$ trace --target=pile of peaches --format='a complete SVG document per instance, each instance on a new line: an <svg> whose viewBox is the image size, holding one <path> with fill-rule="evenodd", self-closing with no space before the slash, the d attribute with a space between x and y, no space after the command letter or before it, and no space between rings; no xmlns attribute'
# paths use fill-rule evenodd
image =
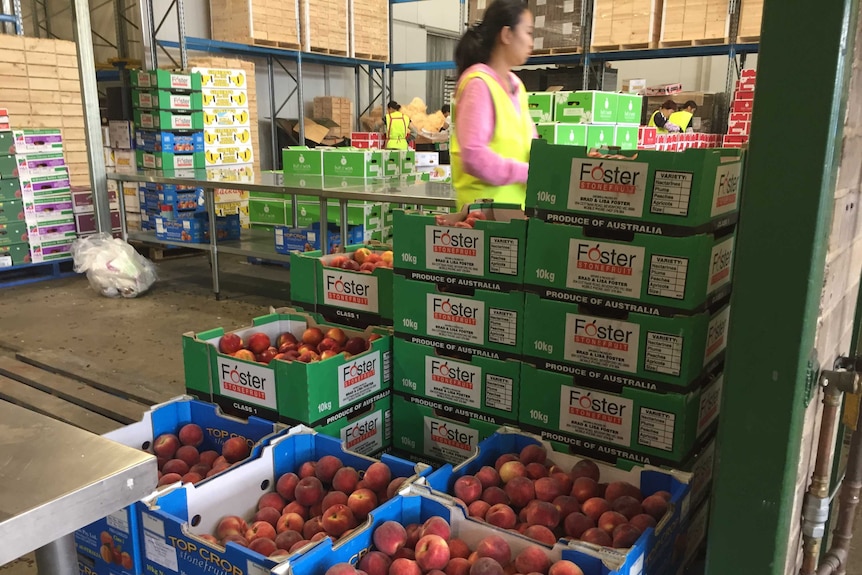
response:
<svg viewBox="0 0 862 575"><path fill-rule="evenodd" d="M344 255L338 255L329 257L323 261L323 265L327 267L359 272L370 273L379 267L391 269L393 266L393 252L389 250L381 252L376 252L366 248L360 248L350 254Z"/></svg>

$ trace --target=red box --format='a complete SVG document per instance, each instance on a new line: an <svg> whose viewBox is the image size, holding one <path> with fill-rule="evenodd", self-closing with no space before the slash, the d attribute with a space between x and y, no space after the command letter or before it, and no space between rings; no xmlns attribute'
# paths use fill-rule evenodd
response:
<svg viewBox="0 0 862 575"><path fill-rule="evenodd" d="M726 135L723 139L723 147L728 148L740 148L748 142L749 136Z"/></svg>
<svg viewBox="0 0 862 575"><path fill-rule="evenodd" d="M746 136L750 134L751 124L750 122L728 122L728 135Z"/></svg>
<svg viewBox="0 0 862 575"><path fill-rule="evenodd" d="M380 149L380 143L372 141L364 140L351 141L353 148L364 149Z"/></svg>
<svg viewBox="0 0 862 575"><path fill-rule="evenodd" d="M9 130L11 129L10 125L10 121L8 115L8 110L4 108L0 108L0 130Z"/></svg>
<svg viewBox="0 0 862 575"><path fill-rule="evenodd" d="M657 139L657 129L654 127L642 127L644 126L638 128L638 146L655 146Z"/></svg>
<svg viewBox="0 0 862 575"><path fill-rule="evenodd" d="M749 112L731 112L729 115L729 122L736 122L745 121L750 122L752 114Z"/></svg>
<svg viewBox="0 0 862 575"><path fill-rule="evenodd" d="M749 78L753 79L756 78L756 73L757 75L756 69L743 69L740 73L741 78Z"/></svg>
<svg viewBox="0 0 862 575"><path fill-rule="evenodd" d="M731 109L732 112L751 112L753 109L753 100L734 100Z"/></svg>
<svg viewBox="0 0 862 575"><path fill-rule="evenodd" d="M682 92L682 85L677 83L673 84L666 84L657 86L647 87L645 90L645 96L653 96L670 95Z"/></svg>
<svg viewBox="0 0 862 575"><path fill-rule="evenodd" d="M84 234L95 233L97 230L94 213L85 213L83 214L75 214L75 221L77 230L79 234ZM111 211L110 214L112 228L112 232L121 229L120 215L119 211Z"/></svg>
<svg viewBox="0 0 862 575"><path fill-rule="evenodd" d="M734 100L738 101L741 100L746 101L750 100L754 100L754 91L742 90L737 90L734 96Z"/></svg>

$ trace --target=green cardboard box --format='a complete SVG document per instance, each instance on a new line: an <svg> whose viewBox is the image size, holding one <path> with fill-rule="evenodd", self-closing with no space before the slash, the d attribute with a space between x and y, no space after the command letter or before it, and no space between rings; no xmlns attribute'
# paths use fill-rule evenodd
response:
<svg viewBox="0 0 862 575"><path fill-rule="evenodd" d="M23 209L24 210L23 200L8 200L0 202L0 224L15 223L24 221Z"/></svg>
<svg viewBox="0 0 862 575"><path fill-rule="evenodd" d="M617 111L616 124L640 126L643 100L642 96L634 94L617 94Z"/></svg>
<svg viewBox="0 0 862 575"><path fill-rule="evenodd" d="M310 189L323 189L323 175L289 174L285 173L283 177L283 185L286 187ZM321 161L320 168L322 174L322 158Z"/></svg>
<svg viewBox="0 0 862 575"><path fill-rule="evenodd" d="M375 231L383 228L383 221L382 204L378 202L368 202L349 199L347 220L348 226L363 226L366 231ZM320 202L316 200L309 202L300 199L298 210L301 218L308 218L309 222L318 222L320 218ZM328 223L340 224L341 218L339 200L328 200L327 219Z"/></svg>
<svg viewBox="0 0 862 575"><path fill-rule="evenodd" d="M442 291L437 284L410 280L396 273L393 277L393 323L396 333L411 342L434 346L445 354L478 355L495 359L517 358L521 355L524 318L524 294L518 291L500 292L475 289L470 296Z"/></svg>
<svg viewBox="0 0 862 575"><path fill-rule="evenodd" d="M28 224L24 221L23 221L0 224L0 246L8 246L14 244L28 242L29 237L28 228Z"/></svg>
<svg viewBox="0 0 862 575"><path fill-rule="evenodd" d="M17 179L18 175L18 167L17 160L15 155L0 155L0 179Z"/></svg>
<svg viewBox="0 0 862 575"><path fill-rule="evenodd" d="M150 111L134 110L133 113L135 124L139 128L144 129L165 131L178 130L203 130L203 112L196 112L183 114L164 111Z"/></svg>
<svg viewBox="0 0 862 575"><path fill-rule="evenodd" d="M524 360L536 365L539 369L572 375L593 387L621 384L653 391L678 392L698 386L704 374L712 371L723 361L730 309L727 304L717 310L687 316L659 317L632 312L612 318L595 315L591 308L575 304L543 299L529 292L525 297Z"/></svg>
<svg viewBox="0 0 862 575"><path fill-rule="evenodd" d="M591 225L601 219L610 218L616 221L604 224L623 231L672 235L687 235L726 227L736 222L742 163L739 149L692 149L674 153L639 150L632 160L623 160L588 156L586 147L554 146L542 141L534 141L532 145L526 199L527 214L544 220L577 225Z"/></svg>
<svg viewBox="0 0 862 575"><path fill-rule="evenodd" d="M184 170L203 169L205 166L205 155L203 152L190 154L175 154L167 152L162 152L152 153L141 150L136 150L136 154L137 168L142 169L173 170Z"/></svg>
<svg viewBox="0 0 862 575"><path fill-rule="evenodd" d="M498 430L499 426L485 421L477 414L468 409L418 397L395 394L392 401L393 433L393 448L440 462L459 463L474 455L479 442L487 438Z"/></svg>
<svg viewBox="0 0 862 575"><path fill-rule="evenodd" d="M416 165L416 152L412 150L400 150L400 159L401 163L400 168L400 173L405 175L414 173Z"/></svg>
<svg viewBox="0 0 862 575"><path fill-rule="evenodd" d="M248 215L250 223L273 225L291 225L292 215L287 212L284 199L254 199L250 198L248 201Z"/></svg>
<svg viewBox="0 0 862 575"><path fill-rule="evenodd" d="M360 149L352 149L345 148L325 150L323 154L323 170L324 176L332 176L340 178L377 178L383 176L383 153L379 151ZM331 187L331 184L325 182L326 187ZM335 187L343 187L339 185Z"/></svg>
<svg viewBox="0 0 862 575"><path fill-rule="evenodd" d="M7 267L26 264L31 262L29 243L19 243L4 246L0 245L0 269Z"/></svg>
<svg viewBox="0 0 862 575"><path fill-rule="evenodd" d="M518 206L507 204L475 204L470 208L482 212L487 219L476 219L474 229L437 225L435 216L397 210L394 219L394 231L397 235L394 263L397 272L413 280L438 282L465 287L473 287L496 291L519 290L524 278L524 263L527 241L527 222Z"/></svg>
<svg viewBox="0 0 862 575"><path fill-rule="evenodd" d="M0 131L0 154L15 154L15 142L14 133L11 131Z"/></svg>
<svg viewBox="0 0 862 575"><path fill-rule="evenodd" d="M7 200L20 199L22 195L20 184L20 180L17 178L10 178L8 179L0 179L0 201Z"/></svg>
<svg viewBox="0 0 862 575"><path fill-rule="evenodd" d="M321 250L291 254L291 301L313 309L327 320L363 328L370 325L391 325L393 292L392 268L378 267L369 273L330 267L332 260L345 256L341 254L322 255ZM358 249L369 247L373 252L382 253L389 250L388 246L373 247L361 245L347 246L346 252L352 256Z"/></svg>
<svg viewBox="0 0 862 575"><path fill-rule="evenodd" d="M400 150L384 150L381 152L382 156L382 176L389 178L401 176L402 154Z"/></svg>
<svg viewBox="0 0 862 575"><path fill-rule="evenodd" d="M161 89L176 92L188 92L201 90L201 76L199 72L185 73L159 69L154 70L130 70L131 85L136 88L149 89Z"/></svg>
<svg viewBox="0 0 862 575"><path fill-rule="evenodd" d="M555 121L555 93L551 92L531 92L527 94L528 98L528 107L530 115L534 123L551 123Z"/></svg>
<svg viewBox="0 0 862 575"><path fill-rule="evenodd" d="M322 187L322 180L310 182L321 186L313 185L301 185L303 180L297 180L289 176L323 176L323 154L322 150L308 148L303 146L284 148L282 152L283 168L285 179L285 185L300 187Z"/></svg>
<svg viewBox="0 0 862 575"><path fill-rule="evenodd" d="M599 390L584 386L568 375L539 370L528 364L524 364L521 374L523 384L519 403L520 427L525 430L539 433L547 431L571 438L585 440L591 444L596 452L614 450L625 459L638 460L642 454L649 456L651 464L674 466L688 459L717 419L723 382L723 374L718 374L699 387L687 393L660 393L618 385L612 390Z"/></svg>
<svg viewBox="0 0 862 575"><path fill-rule="evenodd" d="M324 178L324 189L337 189L355 192L379 192L390 189L393 186L398 185L398 181L406 176L401 176L394 178L388 178L373 176L367 178L325 175Z"/></svg>
<svg viewBox="0 0 862 575"><path fill-rule="evenodd" d="M200 92L196 92L188 94L175 94L165 90L138 90L132 90L132 99L133 107L143 110L159 110L189 112L202 111L202 97Z"/></svg>
<svg viewBox="0 0 862 575"><path fill-rule="evenodd" d="M572 92L555 92L555 113L554 120L558 122L586 123L615 124L617 120L618 95L612 92L590 91L576 91Z"/></svg>
<svg viewBox="0 0 862 575"><path fill-rule="evenodd" d="M616 127L615 125L604 125L592 124L587 126L587 148L598 148L610 146L614 145L614 138Z"/></svg>
<svg viewBox="0 0 862 575"><path fill-rule="evenodd" d="M392 447L392 398L390 389L385 389L329 417L312 428L319 433L340 439L345 449L367 456L378 456ZM284 423L297 423L289 419L282 418Z"/></svg>
<svg viewBox="0 0 862 575"><path fill-rule="evenodd" d="M371 342L368 351L346 359L343 354L318 362L306 363L275 360L268 365L240 359L219 352L218 345L226 330L218 328L204 332L184 334L183 342L186 388L192 391L205 392L211 388L214 399L225 411L234 415L254 415L274 421L280 419L315 426L327 421L330 416L379 392L391 388L391 338L384 328L368 328L364 331L342 328L348 337L361 336L367 339L372 333L382 336ZM281 308L269 314L255 318L251 326L233 331L246 341L254 332L265 332L274 343L280 334L290 332L299 340L307 328L317 327L325 333L336 325L315 322L313 317L290 308Z"/></svg>
<svg viewBox="0 0 862 575"><path fill-rule="evenodd" d="M623 150L636 150L638 145L638 126L616 126L614 133L614 145L619 147Z"/></svg>
<svg viewBox="0 0 862 575"><path fill-rule="evenodd" d="M521 374L521 361L513 359L502 361L476 356L466 360L444 356L432 347L413 343L397 338L393 341L394 374L393 381L393 390L404 394L417 396L472 410L483 415L487 421L498 425L517 424Z"/></svg>
<svg viewBox="0 0 862 575"><path fill-rule="evenodd" d="M527 240L525 284L544 298L621 309L637 310L656 315L674 315L681 312L701 311L730 293L735 232L719 236L704 234L678 238L643 234L626 234L625 239L607 240L600 236L601 229L550 223L535 219L530 221Z"/></svg>
<svg viewBox="0 0 862 575"><path fill-rule="evenodd" d="M549 123L539 123L536 127L539 138L553 144L563 145L587 146L587 125L581 124Z"/></svg>

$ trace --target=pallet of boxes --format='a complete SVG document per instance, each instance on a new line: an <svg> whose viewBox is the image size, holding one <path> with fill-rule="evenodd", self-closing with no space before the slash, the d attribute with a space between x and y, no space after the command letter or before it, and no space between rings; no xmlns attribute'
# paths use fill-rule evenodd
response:
<svg viewBox="0 0 862 575"><path fill-rule="evenodd" d="M728 122L728 132L723 138L723 147L730 148L740 148L747 145L750 134L755 91L756 71L752 69L741 70L741 78L737 80L733 98L730 107Z"/></svg>
<svg viewBox="0 0 862 575"><path fill-rule="evenodd" d="M677 153L642 150L636 154L602 155L581 148L535 143L532 150L526 204L530 218L524 272L526 296L519 425L571 451L615 464L636 462L687 470L710 457L723 381L723 361L727 335L735 230L740 189L741 155L736 149L691 149ZM572 166L566 170L551 169L559 165Z"/></svg>
<svg viewBox="0 0 862 575"><path fill-rule="evenodd" d="M557 92L536 92L528 94L528 105L531 116L536 125L539 138L554 144L563 145L595 147L614 146L624 150L636 149L638 141L638 126L641 118L642 96L635 94L621 94L597 91Z"/></svg>

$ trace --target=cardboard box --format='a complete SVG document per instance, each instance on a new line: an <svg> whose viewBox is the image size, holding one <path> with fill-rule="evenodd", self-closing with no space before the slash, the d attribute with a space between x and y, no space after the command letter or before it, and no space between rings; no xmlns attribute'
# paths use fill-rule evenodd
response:
<svg viewBox="0 0 862 575"><path fill-rule="evenodd" d="M614 130L614 145L618 147L622 150L636 150L638 146L638 126L621 126L617 125Z"/></svg>
<svg viewBox="0 0 862 575"><path fill-rule="evenodd" d="M649 151L639 151L635 160L620 160L589 156L585 148L552 145L536 140L531 149L530 173L527 184L526 206L528 215L549 221L579 225L605 225L606 228L668 235L682 235L719 229L731 225L737 218L741 172L741 154L732 150L689 150L675 155ZM560 165L572 168L559 170ZM613 222L603 221L612 218Z"/></svg>
<svg viewBox="0 0 862 575"><path fill-rule="evenodd" d="M395 247L394 265L398 273L412 280L442 283L463 288L474 287L495 291L519 290L524 278L524 263L527 241L527 222L518 206L507 204L499 205L473 204L471 210L481 211L487 219L476 219L474 229L460 228L437 224L435 216L397 210L394 215L394 225L399 237Z"/></svg>
<svg viewBox="0 0 862 575"><path fill-rule="evenodd" d="M83 235L97 232L98 229L94 213L75 213L75 222L72 229L77 231L78 235ZM119 211L110 211L110 217L112 230L121 230L121 217Z"/></svg>
<svg viewBox="0 0 862 575"><path fill-rule="evenodd" d="M153 218L157 238L172 241L192 243L200 243L209 242L210 236L210 225L206 212L197 212L194 216L202 216L183 219L171 220L161 217ZM238 215L229 215L216 218L216 232L218 240L236 240L240 238L241 228Z"/></svg>
<svg viewBox="0 0 862 575"><path fill-rule="evenodd" d="M393 282L392 269L381 266L370 272L346 270L331 266L333 259L345 257L341 255L324 255L319 251L306 252L295 252L291 254L291 301L322 315L328 321L363 328L373 325L392 325ZM356 250L367 247L363 244L346 246L345 254L353 260ZM387 251L391 252L389 246L366 246L379 255Z"/></svg>
<svg viewBox="0 0 862 575"><path fill-rule="evenodd" d="M208 130L219 128L250 128L250 114L247 109L235 108L220 108L218 109L208 109L203 112L203 129Z"/></svg>
<svg viewBox="0 0 862 575"><path fill-rule="evenodd" d="M253 223L284 226L291 224L288 220L292 217L286 210L285 201L282 199L248 199L249 222Z"/></svg>
<svg viewBox="0 0 862 575"><path fill-rule="evenodd" d="M202 88L202 100L203 108L208 109L233 108L247 108L249 104L247 89L242 88Z"/></svg>
<svg viewBox="0 0 862 575"><path fill-rule="evenodd" d="M688 393L657 393L646 390L622 386L613 391L600 391L579 383L577 377L540 370L524 363L521 374L523 382L519 405L520 428L535 433L550 432L566 438L564 444L576 440L590 442L596 453L616 450L619 457L634 461L649 457L649 464L675 467L689 458L718 418L724 374L719 373Z"/></svg>
<svg viewBox="0 0 862 575"><path fill-rule="evenodd" d="M753 108L754 100L745 100L735 99L731 106L731 112L752 112Z"/></svg>
<svg viewBox="0 0 862 575"><path fill-rule="evenodd" d="M103 153L105 164L106 170L111 171L116 166L115 161L114 154L112 149L108 147L103 147Z"/></svg>
<svg viewBox="0 0 862 575"><path fill-rule="evenodd" d="M136 147L141 150L148 152L155 153L166 152L176 154L199 153L204 152L204 137L202 132L188 133L180 133L152 131L136 130L135 135Z"/></svg>
<svg viewBox="0 0 862 575"><path fill-rule="evenodd" d="M13 132L8 130L0 130L0 153L4 154L13 155L16 153L15 144L15 137Z"/></svg>
<svg viewBox="0 0 862 575"><path fill-rule="evenodd" d="M381 150L382 161L381 166L382 170L381 175L384 177L396 177L401 175L401 153L397 150Z"/></svg>
<svg viewBox="0 0 862 575"><path fill-rule="evenodd" d="M241 69L227 68L214 68L203 66L195 66L192 71L200 74L202 88L220 88L243 89L248 89L249 84L246 70Z"/></svg>
<svg viewBox="0 0 862 575"><path fill-rule="evenodd" d="M53 196L42 196L31 198L25 198L23 202L24 217L28 220L45 222L66 220L70 221L73 219L74 209L71 195L67 193Z"/></svg>
<svg viewBox="0 0 862 575"><path fill-rule="evenodd" d="M0 269L24 264L31 263L30 249L28 243L16 243L18 244L0 245Z"/></svg>
<svg viewBox="0 0 862 575"><path fill-rule="evenodd" d="M10 155L0 154L0 179L16 179L18 175L17 172L17 163L15 155Z"/></svg>
<svg viewBox="0 0 862 575"><path fill-rule="evenodd" d="M323 151L323 172L324 176L363 178L375 178L383 176L383 155L380 151L347 149L329 149Z"/></svg>
<svg viewBox="0 0 862 575"><path fill-rule="evenodd" d="M390 389L385 389L332 415L313 427L314 431L340 440L346 448L364 455L377 456L392 449L392 395ZM296 422L282 417L282 421L292 424Z"/></svg>
<svg viewBox="0 0 862 575"><path fill-rule="evenodd" d="M204 129L203 136L203 140L206 146L225 146L248 145L252 140L251 131L249 127L240 127L233 126L229 127L209 127Z"/></svg>
<svg viewBox="0 0 862 575"><path fill-rule="evenodd" d="M415 167L440 166L439 156L439 152L415 152Z"/></svg>
<svg viewBox="0 0 862 575"><path fill-rule="evenodd" d="M397 393L430 399L482 414L486 421L501 425L506 423L517 424L521 376L521 362L513 359L502 361L476 356L469 359L462 359L442 355L433 348L396 338L393 342L394 371L393 390Z"/></svg>
<svg viewBox="0 0 862 575"><path fill-rule="evenodd" d="M657 138L657 128L641 126L638 129L638 147L651 147L655 146Z"/></svg>
<svg viewBox="0 0 862 575"><path fill-rule="evenodd" d="M284 185L288 185L288 177L300 175L317 176L323 176L323 151L318 149L313 149L302 146L296 147L289 147L282 150L283 167L286 180ZM291 180L291 186L296 184Z"/></svg>
<svg viewBox="0 0 862 575"><path fill-rule="evenodd" d="M587 126L587 148L600 148L614 146L616 126L612 124L606 125L591 124Z"/></svg>
<svg viewBox="0 0 862 575"><path fill-rule="evenodd" d="M177 154L166 152L153 153L140 150L135 151L137 166L142 169L173 170L188 170L201 169L205 167L205 153Z"/></svg>
<svg viewBox="0 0 862 575"><path fill-rule="evenodd" d="M137 173L137 164L135 151L131 150L114 150L113 153L115 160L115 165L114 172L122 174L133 174Z"/></svg>
<svg viewBox="0 0 862 575"><path fill-rule="evenodd" d="M229 146L220 146L208 145L204 154L203 154L207 167L226 165L249 164L254 161L254 155L252 143Z"/></svg>
<svg viewBox="0 0 862 575"><path fill-rule="evenodd" d="M618 101L617 94L609 92L591 91L577 91L573 92L555 92L555 120L559 122L590 123L605 123L612 124L616 122Z"/></svg>
<svg viewBox="0 0 862 575"><path fill-rule="evenodd" d="M0 179L0 201L6 200L21 199L22 195L20 181L18 178L13 178L9 179Z"/></svg>
<svg viewBox="0 0 862 575"><path fill-rule="evenodd" d="M657 317L631 311L613 318L599 316L592 307L543 299L529 292L525 297L524 341L530 344L524 346L525 361L535 364L539 369L572 375L592 388L614 390L620 384L654 391L680 393L694 388L722 362L726 344L730 307L725 305L709 311L687 316Z"/></svg>
<svg viewBox="0 0 862 575"><path fill-rule="evenodd" d="M19 154L14 157L16 161L17 169L17 176L22 177L44 175L60 174L64 175L68 174L63 152L53 152L49 153L29 154L25 155Z"/></svg>
<svg viewBox="0 0 862 575"><path fill-rule="evenodd" d="M60 243L48 246L30 245L30 257L32 263L41 263L60 260L71 259L71 248L73 243L71 241L67 243Z"/></svg>
<svg viewBox="0 0 862 575"><path fill-rule="evenodd" d="M587 125L583 124L559 123L538 123L536 127L539 138L547 141L553 144L562 145L587 146Z"/></svg>
<svg viewBox="0 0 862 575"><path fill-rule="evenodd" d="M143 129L164 130L202 130L204 127L204 114L200 112L184 113L174 113L166 111L154 111L150 112L139 110L134 110L134 121L136 126Z"/></svg>
<svg viewBox="0 0 862 575"><path fill-rule="evenodd" d="M362 331L344 328L349 337L361 336L366 339L374 333L383 336L371 342L369 350L347 359L342 355L309 364L276 360L268 365L238 359L218 352L218 344L226 330L217 328L199 333L188 333L183 336L186 386L189 391L211 388L215 400L226 412L239 415L243 413L253 414L273 420L279 419L315 426L330 422L331 416L357 403L391 387L391 339L386 330L370 327ZM290 331L298 340L307 328L318 327L325 332L336 325L316 322L311 316L289 308L284 308L254 319L252 326L232 331L245 340L254 332L265 332L274 343L280 334Z"/></svg>
<svg viewBox="0 0 862 575"><path fill-rule="evenodd" d="M286 254L291 254L295 252L311 252L321 249L320 241L321 234L318 227L304 228L290 228L279 226L275 226L275 249L277 253ZM329 228L327 237L329 248L329 253L336 253L342 251L340 231ZM363 229L356 227L348 232L348 245L365 242L365 234Z"/></svg>
<svg viewBox="0 0 862 575"><path fill-rule="evenodd" d="M465 355L478 355L495 359L518 358L521 353L524 319L524 294L516 291L498 292L475 289L470 296L446 292L435 284L410 280L395 273L393 284L394 301L393 310L393 323L396 333L409 341L435 347L445 354L459 353Z"/></svg>
<svg viewBox="0 0 862 575"><path fill-rule="evenodd" d="M706 234L684 237L669 237L635 233L618 240L606 240L598 235L599 229L548 223L540 220L531 220L528 233L524 284L544 298L581 303L612 309L627 309L665 316L703 310L730 294L735 233L720 235Z"/></svg>
<svg viewBox="0 0 862 575"><path fill-rule="evenodd" d="M16 223L24 220L23 205L23 200L8 200L0 202L0 224Z"/></svg>
<svg viewBox="0 0 862 575"><path fill-rule="evenodd" d="M641 120L641 115L643 103L643 99L641 95L625 94L617 94L617 108L616 123L623 125L639 126Z"/></svg>
<svg viewBox="0 0 862 575"><path fill-rule="evenodd" d="M73 211L77 214L94 213L94 201L92 192L88 190L70 192L73 204ZM109 210L115 211L119 211L119 202L117 192L117 188L109 185L107 191L109 202ZM117 182L109 180L116 186Z"/></svg>
<svg viewBox="0 0 862 575"><path fill-rule="evenodd" d="M29 241L28 224L23 221L18 222L11 222L3 224L0 224L0 246L7 246L20 243L25 243Z"/></svg>
<svg viewBox="0 0 862 575"><path fill-rule="evenodd" d="M109 138L108 143L111 148L129 150L134 149L134 126L131 122L112 120L109 123Z"/></svg>
<svg viewBox="0 0 862 575"><path fill-rule="evenodd" d="M200 91L202 86L200 73L195 72L189 73L181 73L167 70L158 69L150 71L138 70L130 70L131 85L136 88L150 89L152 88L166 90L173 92L185 92Z"/></svg>
<svg viewBox="0 0 862 575"><path fill-rule="evenodd" d="M622 81L622 92L630 94L641 94L645 91L647 82L646 79L628 79Z"/></svg>
<svg viewBox="0 0 862 575"><path fill-rule="evenodd" d="M14 138L14 144L15 153L20 154L33 154L57 152L62 152L63 148L63 140L61 130L57 129L42 129L38 130L30 129L25 130L16 130L12 131ZM0 141L0 150L4 148L2 141Z"/></svg>
<svg viewBox="0 0 862 575"><path fill-rule="evenodd" d="M530 92L528 95L528 106L531 117L535 123L551 123L555 121L555 112L556 108L555 99L555 93L551 92Z"/></svg>
<svg viewBox="0 0 862 575"><path fill-rule="evenodd" d="M193 112L202 110L202 98L201 93L180 94L176 94L163 90L154 90L150 91L138 90L132 90L132 105L140 110L151 110ZM145 126L136 122L141 128Z"/></svg>

